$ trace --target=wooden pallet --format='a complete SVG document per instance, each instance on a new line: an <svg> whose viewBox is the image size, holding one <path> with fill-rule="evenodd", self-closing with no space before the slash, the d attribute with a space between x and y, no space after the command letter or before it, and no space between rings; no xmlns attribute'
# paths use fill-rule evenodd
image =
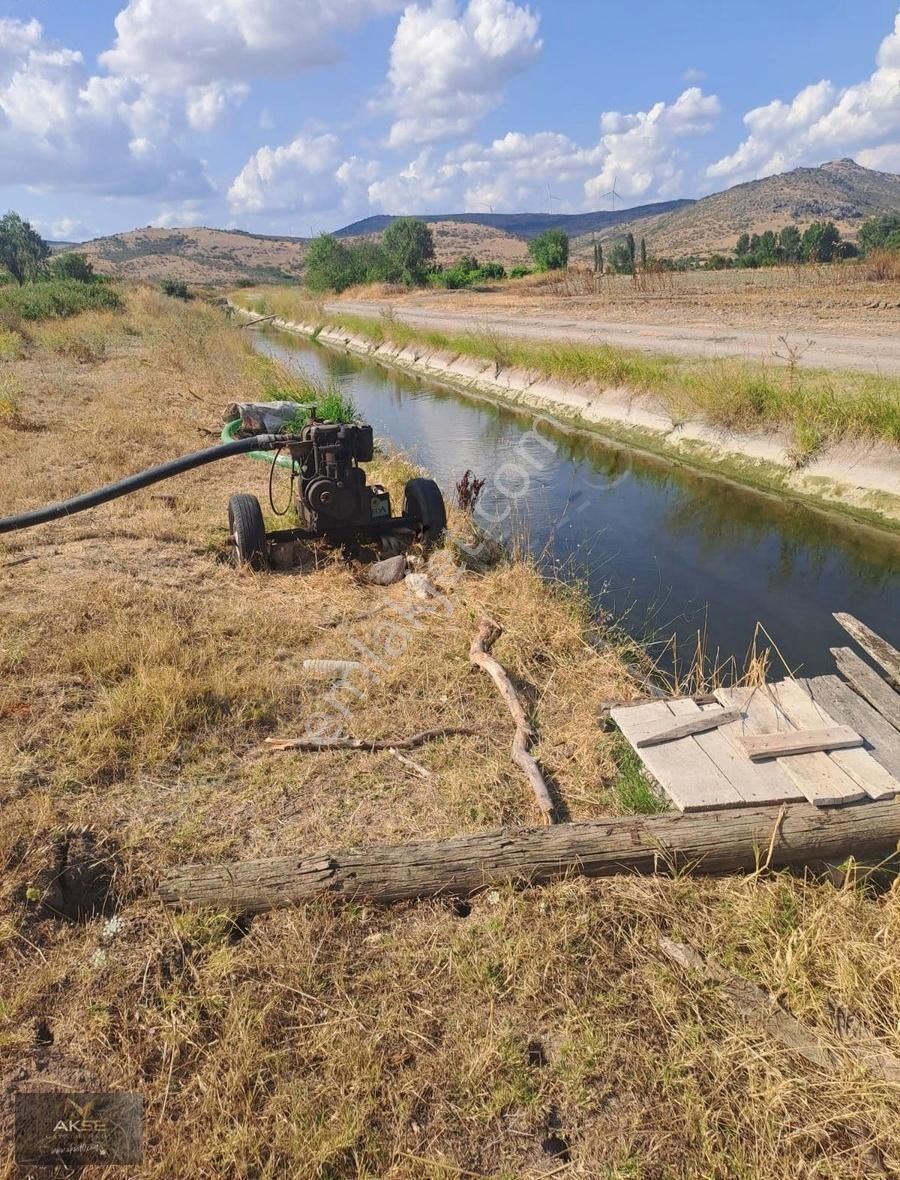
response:
<svg viewBox="0 0 900 1180"><path fill-rule="evenodd" d="M611 716L658 784L680 811L695 811L805 800L819 807L891 799L900 792L900 652L852 615L834 615L877 667L878 671L848 648L832 649L846 681L834 676L787 680L767 686L718 689L714 695L719 704L678 699L612 708Z"/></svg>

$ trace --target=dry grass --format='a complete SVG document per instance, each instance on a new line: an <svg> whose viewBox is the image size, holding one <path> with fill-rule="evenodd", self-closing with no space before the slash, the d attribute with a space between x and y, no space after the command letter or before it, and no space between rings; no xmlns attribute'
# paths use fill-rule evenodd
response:
<svg viewBox="0 0 900 1180"><path fill-rule="evenodd" d="M437 902L391 908L309 905L236 925L221 914L165 912L152 898L156 881L175 863L450 834L498 824L536 823L537 812L508 761L509 720L491 684L466 659L475 621L485 611L505 626L495 651L517 678L541 737L537 753L575 819L633 805L620 744L595 726L598 701L630 691L617 652L587 645L588 610L577 593L545 584L527 563L504 563L483 577L468 575L406 625L404 589L367 589L334 554L310 553L304 573L241 575L220 563L226 496L241 488L264 495L265 466L238 460L184 476L156 499L152 490L46 529L10 537L0 550L0 808L0 1069L5 1133L10 1092L25 1083L139 1089L145 1100L147 1158L139 1177L302 1177L306 1180L585 1177L820 1178L888 1174L900 1168L897 1089L854 1074L823 1075L736 1021L715 988L684 977L655 948L659 932L694 943L762 984L813 1028L827 1031L845 1008L900 1054L900 896L776 876L717 883L687 878L565 882L539 891L490 890L465 910ZM4 365L19 385L19 413L42 431L0 421L0 497L9 511L79 490L207 440L226 401L261 395L287 378L252 355L246 335L226 325L219 312L137 291L122 315L71 321L65 330L104 346L90 362L39 329L25 358ZM357 658L356 640L377 654L367 691L350 700L348 732L383 737L440 724L472 724L478 731L415 752L434 777L426 781L387 754L263 754L263 737L300 731L326 689L304 677L302 658ZM37 906L59 834L90 825L115 871L116 920L69 923L40 916ZM396 493L409 468L393 459L378 470ZM36 1021L52 1028L53 1047L35 1048Z"/></svg>

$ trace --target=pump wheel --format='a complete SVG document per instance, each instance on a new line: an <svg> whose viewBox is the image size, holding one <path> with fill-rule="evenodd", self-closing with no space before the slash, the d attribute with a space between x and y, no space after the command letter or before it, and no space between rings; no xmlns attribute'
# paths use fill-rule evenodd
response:
<svg viewBox="0 0 900 1180"><path fill-rule="evenodd" d="M436 545L445 529L447 521L445 505L441 491L434 480L423 478L418 478L407 481L405 487L403 515L410 518L420 526L426 546Z"/></svg>
<svg viewBox="0 0 900 1180"><path fill-rule="evenodd" d="M241 494L230 497L228 508L229 529L232 546L232 555L234 563L237 567L248 566L255 570L265 570L268 565L268 557L265 527L260 503L254 495Z"/></svg>

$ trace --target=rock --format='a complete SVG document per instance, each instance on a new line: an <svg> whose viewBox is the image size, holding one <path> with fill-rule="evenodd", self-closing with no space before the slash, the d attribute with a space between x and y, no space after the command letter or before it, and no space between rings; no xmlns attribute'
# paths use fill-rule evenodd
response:
<svg viewBox="0 0 900 1180"><path fill-rule="evenodd" d="M372 584L383 586L390 586L402 580L406 572L406 558L402 553L398 555L376 562L366 568L364 572L365 579Z"/></svg>
<svg viewBox="0 0 900 1180"><path fill-rule="evenodd" d="M449 542L451 550L455 553L467 568L477 571L483 570L498 562L503 555L503 548L492 538L484 535L476 544L470 544L456 537L450 537Z"/></svg>
<svg viewBox="0 0 900 1180"><path fill-rule="evenodd" d="M427 600L439 594L439 590L427 575L422 573L411 573L406 576L405 581L406 585L413 595L418 598L423 600Z"/></svg>

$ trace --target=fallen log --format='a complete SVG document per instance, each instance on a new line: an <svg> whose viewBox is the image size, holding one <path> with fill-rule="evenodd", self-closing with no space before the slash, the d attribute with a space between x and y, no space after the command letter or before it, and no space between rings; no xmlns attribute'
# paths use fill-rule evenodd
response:
<svg viewBox="0 0 900 1180"><path fill-rule="evenodd" d="M900 839L900 801L871 801L825 810L803 803L774 807L753 807L701 813L630 816L522 830L497 830L441 840L291 855L218 865L189 865L176 869L158 888L162 901L175 905L194 904L257 913L323 896L363 899L383 904L423 897L447 896L464 897L499 883L543 884L567 876L601 877L630 872L648 873L693 870L707 875L756 870L764 861L772 868L839 859L880 857L896 850Z"/></svg>
<svg viewBox="0 0 900 1180"><path fill-rule="evenodd" d="M502 633L502 629L487 619L482 619L470 646L470 661L481 668L491 677L504 700L515 724L515 732L512 745L511 758L514 764L522 770L529 782L538 804L548 823L553 823L555 818L555 808L541 770L530 751L530 745L535 735L526 715L520 699L508 675L500 663L490 653L490 649Z"/></svg>

